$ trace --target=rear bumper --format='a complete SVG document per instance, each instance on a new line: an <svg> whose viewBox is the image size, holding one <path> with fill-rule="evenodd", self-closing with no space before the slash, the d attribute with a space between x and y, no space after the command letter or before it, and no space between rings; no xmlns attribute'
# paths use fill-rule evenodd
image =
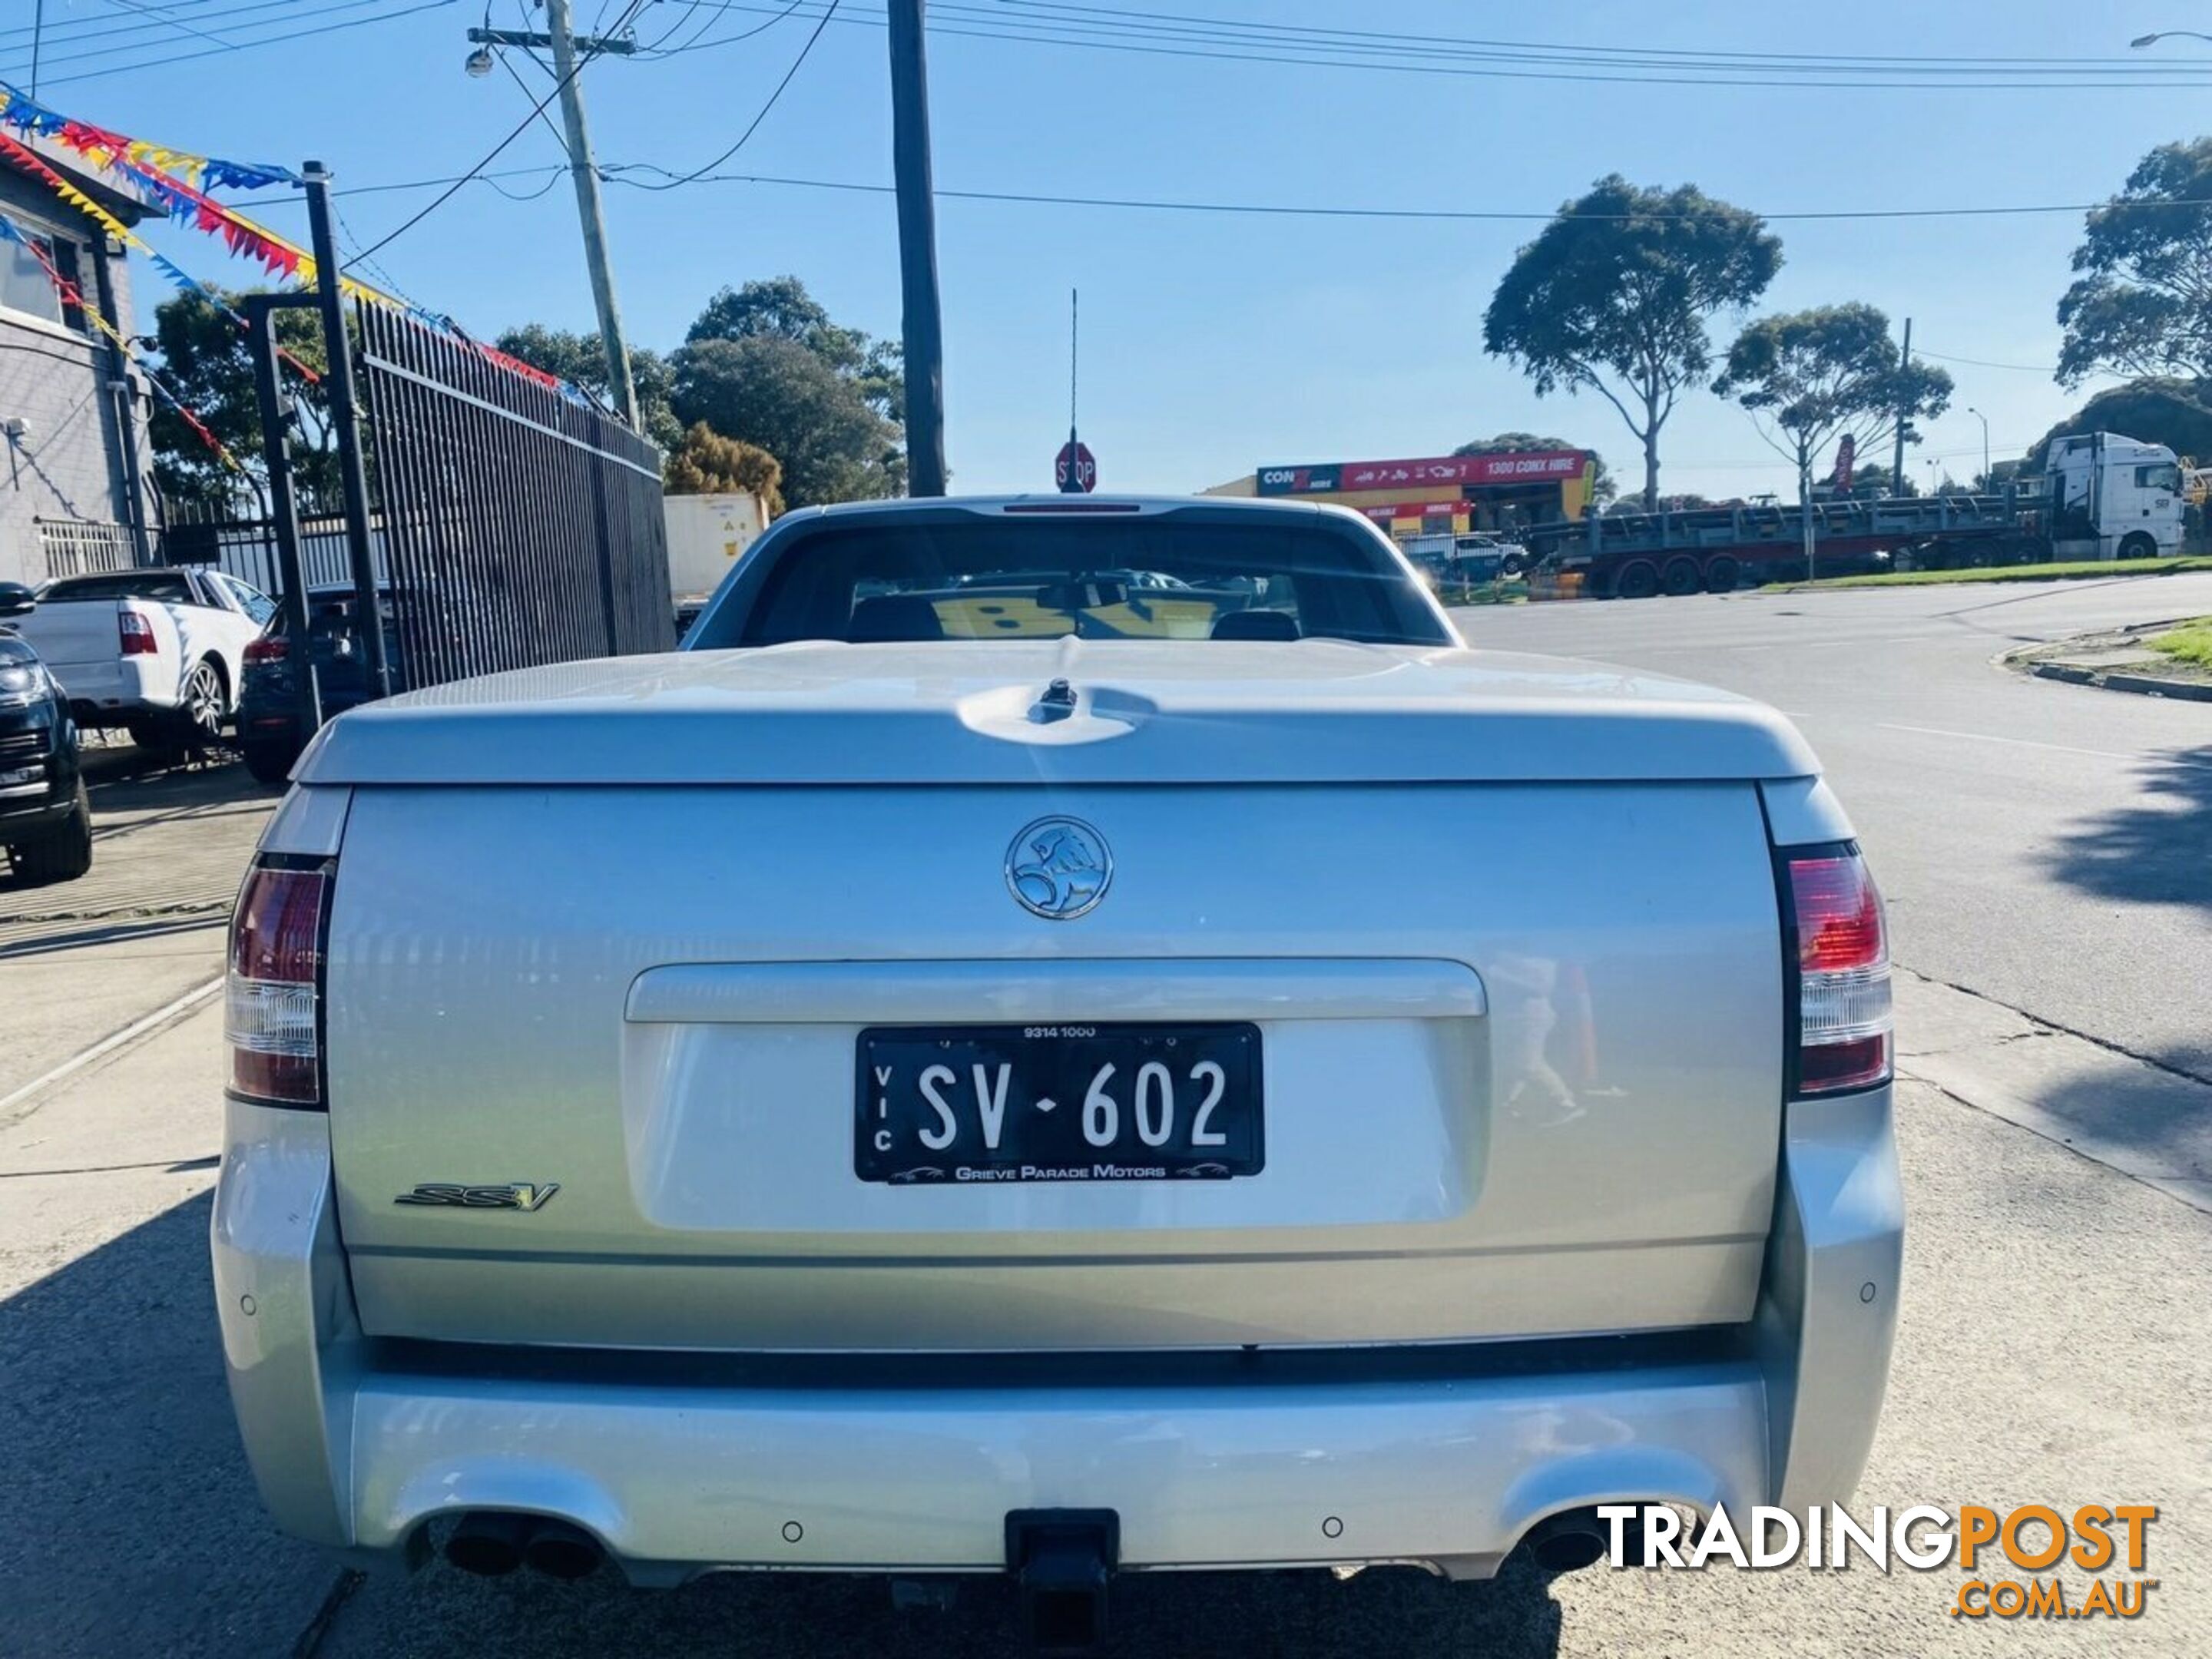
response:
<svg viewBox="0 0 2212 1659"><path fill-rule="evenodd" d="M1145 1357L767 1361L380 1342L358 1335L335 1224L325 1118L233 1104L213 1231L215 1275L234 1402L263 1498L288 1531L364 1554L395 1551L426 1521L467 1510L514 1510L566 1518L596 1534L635 1583L670 1583L715 1567L986 1571L1004 1565L1004 1515L1019 1508L1113 1508L1120 1516L1122 1563L1132 1569L1421 1560L1463 1577L1486 1575L1535 1522L1560 1510L1613 1500L1802 1504L1846 1497L1863 1467L1881 1406L1896 1308L1902 1222L1887 1091L1791 1109L1776 1226L1758 1316L1752 1325L1682 1336L1444 1349Z"/></svg>
<svg viewBox="0 0 2212 1659"><path fill-rule="evenodd" d="M50 666L80 725L94 727L120 724L126 719L173 711L180 702L176 670L170 658L163 655Z"/></svg>

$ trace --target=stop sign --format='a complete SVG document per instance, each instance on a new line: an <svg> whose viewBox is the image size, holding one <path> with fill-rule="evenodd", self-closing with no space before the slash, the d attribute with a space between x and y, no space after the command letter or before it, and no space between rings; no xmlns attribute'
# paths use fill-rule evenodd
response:
<svg viewBox="0 0 2212 1659"><path fill-rule="evenodd" d="M1060 447L1055 460L1055 481L1057 488L1063 493L1090 492L1095 489L1097 473L1095 458L1085 445L1073 440Z"/></svg>

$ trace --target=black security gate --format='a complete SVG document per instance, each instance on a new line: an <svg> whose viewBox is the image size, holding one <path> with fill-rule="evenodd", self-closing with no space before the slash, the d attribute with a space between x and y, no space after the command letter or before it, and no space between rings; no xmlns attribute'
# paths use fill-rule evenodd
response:
<svg viewBox="0 0 2212 1659"><path fill-rule="evenodd" d="M498 362L467 340L432 329L385 307L356 305L358 377L366 405L368 470L393 599L401 656L395 678L414 688L501 670L673 648L674 635L658 449L616 419Z"/></svg>

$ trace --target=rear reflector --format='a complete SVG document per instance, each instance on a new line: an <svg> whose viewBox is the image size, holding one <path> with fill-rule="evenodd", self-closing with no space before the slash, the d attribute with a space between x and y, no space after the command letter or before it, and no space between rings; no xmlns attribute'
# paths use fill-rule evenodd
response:
<svg viewBox="0 0 2212 1659"><path fill-rule="evenodd" d="M322 957L330 882L328 865L288 868L283 862L264 860L251 870L241 893L232 927L226 1007L226 1037L232 1048L232 1094L252 1101L308 1109L322 1108L319 1002Z"/></svg>
<svg viewBox="0 0 2212 1659"><path fill-rule="evenodd" d="M149 619L143 614L125 605L118 608L118 617L120 655L126 656L157 653L158 647L155 635Z"/></svg>
<svg viewBox="0 0 2212 1659"><path fill-rule="evenodd" d="M1794 1093L1802 1095L1838 1092L1875 1086L1888 1080L1892 1067L1892 1017L1890 969L1883 910L1878 891L1856 847L1785 854L1786 896L1791 909L1796 949L1797 1054Z"/></svg>

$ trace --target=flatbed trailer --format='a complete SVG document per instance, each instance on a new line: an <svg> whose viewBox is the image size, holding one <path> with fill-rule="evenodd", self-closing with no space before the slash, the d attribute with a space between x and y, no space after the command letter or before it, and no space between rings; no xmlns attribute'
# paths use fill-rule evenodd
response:
<svg viewBox="0 0 2212 1659"><path fill-rule="evenodd" d="M1528 528L1521 537L1547 570L1580 574L1587 596L1632 598L1734 591L1747 576L1755 582L1807 576L1803 531L1807 509L1796 506L1745 504L1667 512L1616 514ZM2050 545L2041 529L2040 491L2014 487L1999 493L1816 500L1810 505L1814 546L1813 574L1858 574L1883 568L1883 556L1909 549L1929 567L2047 557Z"/></svg>

